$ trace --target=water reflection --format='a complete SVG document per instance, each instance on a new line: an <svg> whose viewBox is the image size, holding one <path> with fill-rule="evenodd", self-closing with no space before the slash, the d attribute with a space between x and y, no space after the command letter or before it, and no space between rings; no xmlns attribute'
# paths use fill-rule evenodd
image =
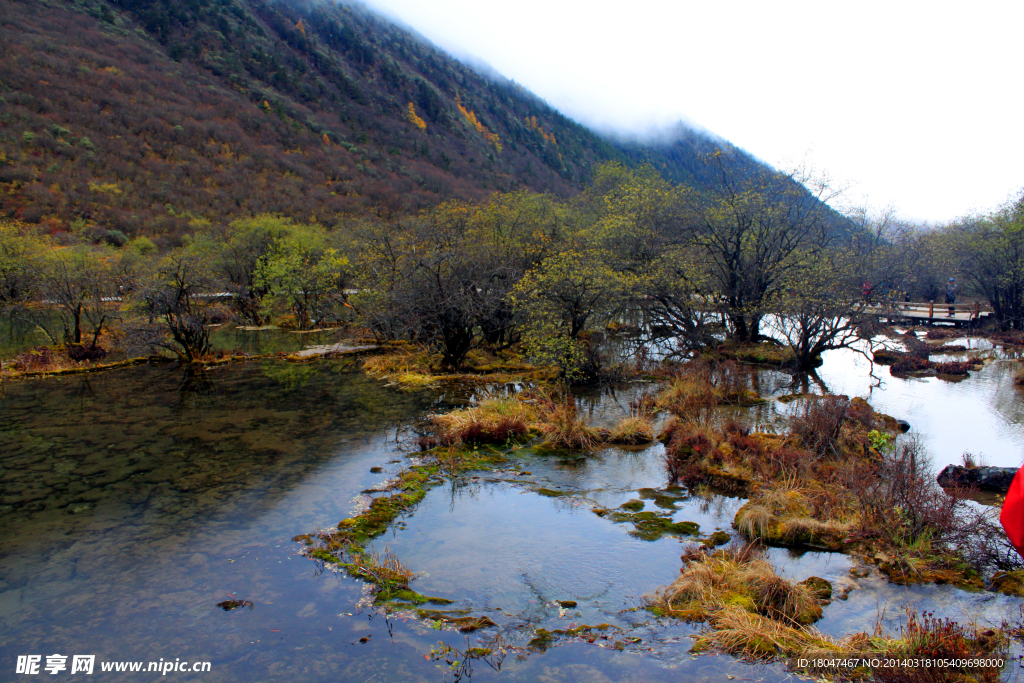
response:
<svg viewBox="0 0 1024 683"><path fill-rule="evenodd" d="M351 516L354 496L397 472L409 450L399 435L425 412L468 400L473 390L455 387L442 393L392 391L339 360L295 365L270 360L187 373L172 365L142 366L112 373L9 383L0 399L0 522L5 530L0 546L0 658L8 663L21 653L96 653L102 660L188 657L215 663L206 681L452 680L451 673L422 657L440 638L464 649L478 637L438 631L408 614L385 615L357 607L365 587L298 556L292 538ZM432 491L419 507L375 544L392 549L420 576L414 587L492 616L513 643L524 647L537 627L560 628L586 623L611 623L642 639L624 652L582 643L563 644L540 655L514 654L503 662L500 674L478 665L473 678L512 680L721 680L724 675L770 681L790 679L779 667L756 667L725 657L689 658L691 625L660 621L637 609L644 595L678 576L681 538L643 541L591 510L641 498L649 511L659 508L646 490L665 485L662 445L636 450L610 448L575 458L539 455L526 447L514 453L504 472L466 476ZM959 385L889 378L873 389L854 356L828 353L817 380L762 370L754 378L763 394L776 396L817 387L866 396L881 409L921 428L949 391L983 404L993 420L1017 430L1013 363L992 364ZM813 575L856 584L848 601L829 605L820 628L836 635L872 627L880 605L912 599L945 613L990 620L1014 607L1012 601L988 594L971 595L941 586L895 588L874 575L853 580L848 557L830 553L770 549L770 557L782 575L798 580ZM700 524L701 532L728 531L742 498L680 493L671 518ZM581 396L584 411L596 424L614 424L649 385L637 386ZM747 423L783 424L787 408L773 401L753 408L730 408ZM577 493L571 497L548 498L533 491L539 486ZM250 600L253 608L224 611L217 603ZM563 613L554 600L577 600L577 608ZM906 399L910 387L923 389L917 404ZM1011 443L997 430L995 444Z"/></svg>
<svg viewBox="0 0 1024 683"><path fill-rule="evenodd" d="M964 452L983 456L987 465L1019 467L1024 459L1024 397L1021 389L1013 384L1013 375L1019 371L1017 362L1001 359L985 364L981 370L970 372L970 377L960 382L950 382L937 377L903 378L892 377L886 368L879 368L877 385L870 377L872 362L853 349L825 353L818 374L833 392L864 397L878 410L909 422L915 432L921 435L938 469L949 463L960 464ZM968 344L967 339L951 340L947 344ZM978 347L978 340L971 339L972 344Z"/></svg>

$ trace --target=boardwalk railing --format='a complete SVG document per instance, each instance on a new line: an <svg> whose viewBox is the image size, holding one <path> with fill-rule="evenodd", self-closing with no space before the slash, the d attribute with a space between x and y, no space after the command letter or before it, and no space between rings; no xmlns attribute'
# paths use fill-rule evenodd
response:
<svg viewBox="0 0 1024 683"><path fill-rule="evenodd" d="M865 312L888 318L902 318L924 322L951 322L955 324L972 324L992 313L991 308L978 302L958 304L947 304L939 302L915 303L907 302L890 301L867 306Z"/></svg>

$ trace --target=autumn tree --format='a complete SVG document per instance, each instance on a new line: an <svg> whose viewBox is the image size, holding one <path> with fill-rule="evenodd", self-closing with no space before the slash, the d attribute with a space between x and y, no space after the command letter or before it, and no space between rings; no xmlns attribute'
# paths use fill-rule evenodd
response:
<svg viewBox="0 0 1024 683"><path fill-rule="evenodd" d="M691 193L688 203L689 223L693 241L702 253L715 284L732 337L740 341L759 340L761 322L766 314L765 302L776 294L802 258L813 258L827 247L837 234L839 217L826 203L837 194L826 180L815 180L806 173L744 172L731 154L717 153L707 161L718 171L718 181L707 191Z"/></svg>
<svg viewBox="0 0 1024 683"><path fill-rule="evenodd" d="M528 354L540 360L557 364L569 380L578 380L588 373L587 360L593 350L583 338L584 333L596 327L605 326L621 311L626 299L630 277L613 269L608 263L609 255L599 250L570 248L546 258L541 264L526 274L511 292L516 308L525 319Z"/></svg>
<svg viewBox="0 0 1024 683"><path fill-rule="evenodd" d="M207 235L200 235L198 241L207 241L205 247L210 250L213 265L225 282L227 290L233 295L232 306L247 323L258 326L268 322L263 298L271 291L270 282L264 278L256 278L262 262L275 250L284 239L296 230L296 225L290 220L276 216L264 215L258 217L236 220L222 230L214 231Z"/></svg>
<svg viewBox="0 0 1024 683"><path fill-rule="evenodd" d="M47 241L36 235L29 226L5 219L0 219L0 306L9 310L14 306L25 302L38 295L43 262L47 248Z"/></svg>
<svg viewBox="0 0 1024 683"><path fill-rule="evenodd" d="M617 164L608 164L599 168L592 187L583 201L594 227L588 233L603 249L609 266L617 271L630 274L629 305L644 314L646 332L660 339L676 339L676 352L687 352L711 342L715 331L720 329L715 283L709 275L705 256L695 242L687 221L686 205L688 190L670 184L649 167L634 171Z"/></svg>
<svg viewBox="0 0 1024 683"><path fill-rule="evenodd" d="M151 320L160 319L163 326L146 331L145 339L149 345L173 351L183 361L192 362L200 359L209 352L209 315L202 295L217 291L219 285L207 253L200 250L183 248L171 252L159 261L136 295L140 308Z"/></svg>
<svg viewBox="0 0 1024 683"><path fill-rule="evenodd" d="M857 282L860 270L862 254L854 249L832 249L797 255L795 267L788 270L786 278L780 282L780 286L765 303L768 314L762 319L768 337L781 342L792 352L794 370L809 371L821 363L820 356L825 351L848 347L859 339L859 329L863 321L861 315L866 305Z"/></svg>
<svg viewBox="0 0 1024 683"><path fill-rule="evenodd" d="M318 326L326 320L337 315L338 310L346 304L344 290L349 277L349 260L332 244L329 236L322 227L295 225L288 233L270 245L267 252L259 258L252 276L253 287L258 291L265 291L271 305L290 310L295 316L299 330Z"/></svg>
<svg viewBox="0 0 1024 683"><path fill-rule="evenodd" d="M83 341L83 332L90 338L90 345L94 347L112 310L115 292L111 275L110 263L112 255L87 246L51 248L41 264L40 283L40 294L46 302L52 304L58 313L57 319L62 330L58 333L43 309L37 309L34 313L37 325L56 344L60 340L67 344L81 345Z"/></svg>
<svg viewBox="0 0 1024 683"><path fill-rule="evenodd" d="M444 367L457 368L471 349L484 342L500 347L514 340L517 321L508 295L526 269L541 259L549 251L562 223L560 213L551 198L524 192L497 196L477 207L453 201L414 217L363 223L358 230L360 237L360 255L357 270L360 286L352 301L364 321L379 335L386 338L407 338L433 346L441 353Z"/></svg>
<svg viewBox="0 0 1024 683"><path fill-rule="evenodd" d="M958 261L957 267L972 288L987 299L992 307L996 319L1002 329L1024 329L1024 193L1020 197L986 216L961 219L948 227L943 233L945 248L956 254Z"/></svg>

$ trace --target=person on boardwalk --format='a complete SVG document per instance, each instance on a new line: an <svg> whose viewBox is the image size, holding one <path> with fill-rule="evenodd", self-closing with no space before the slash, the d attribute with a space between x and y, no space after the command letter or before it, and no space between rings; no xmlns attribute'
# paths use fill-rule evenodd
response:
<svg viewBox="0 0 1024 683"><path fill-rule="evenodd" d="M949 305L948 314L949 317L954 317L955 311L953 304L955 304L958 289L955 280L952 276L948 281L945 291L945 302Z"/></svg>

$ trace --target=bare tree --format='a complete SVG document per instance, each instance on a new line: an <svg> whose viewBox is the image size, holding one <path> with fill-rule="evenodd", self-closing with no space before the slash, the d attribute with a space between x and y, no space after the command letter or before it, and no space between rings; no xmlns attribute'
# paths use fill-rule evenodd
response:
<svg viewBox="0 0 1024 683"><path fill-rule="evenodd" d="M139 293L139 298L151 321L157 318L162 320L164 327L152 330L146 341L152 346L168 349L176 353L181 360L191 362L201 358L209 352L209 317L200 295L216 290L216 283L209 262L201 255L181 248L169 254L161 260L152 276Z"/></svg>
<svg viewBox="0 0 1024 683"><path fill-rule="evenodd" d="M693 241L703 253L733 337L741 341L757 341L760 337L760 326L766 312L766 301L777 292L803 257L813 258L830 244L839 232L842 218L826 204L838 194L827 179L815 178L803 171L786 174L771 172L743 173L734 164L729 154L719 152L707 161L718 170L719 180L710 191L692 194L689 201L689 222Z"/></svg>

